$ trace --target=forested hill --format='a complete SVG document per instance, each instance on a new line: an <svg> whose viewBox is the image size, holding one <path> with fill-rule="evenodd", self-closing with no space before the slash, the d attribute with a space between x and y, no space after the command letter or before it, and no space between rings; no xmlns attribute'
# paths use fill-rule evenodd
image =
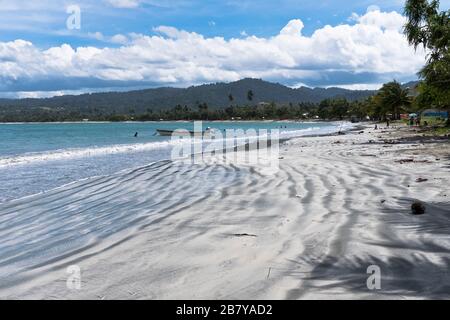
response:
<svg viewBox="0 0 450 320"><path fill-rule="evenodd" d="M374 94L374 91L359 91L336 88L312 88L303 87L294 89L278 84L255 79L244 79L230 83L218 83L184 88L163 88L149 89L125 92L111 92L60 96L51 98L37 99L32 98L12 100L6 99L0 99L0 113L16 112L20 109L56 109L68 112L82 112L95 110L105 114L129 113L131 111L136 114L145 113L150 110L155 111L173 108L178 105L195 108L200 104L206 103L210 109L218 109L233 105L257 104L261 102L273 102L280 104L307 102L316 103L328 98L341 97L351 101L362 99ZM250 101L249 97L249 91L253 93Z"/></svg>

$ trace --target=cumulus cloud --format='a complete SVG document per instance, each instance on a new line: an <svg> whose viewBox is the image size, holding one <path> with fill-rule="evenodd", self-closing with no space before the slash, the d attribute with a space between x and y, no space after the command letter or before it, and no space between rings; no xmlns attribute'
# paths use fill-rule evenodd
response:
<svg viewBox="0 0 450 320"><path fill-rule="evenodd" d="M294 36L298 36L301 34L301 30L305 27L304 26L303 22L299 19L295 19L290 21L289 22L280 32L280 35Z"/></svg>
<svg viewBox="0 0 450 320"><path fill-rule="evenodd" d="M312 86L359 86L377 84L395 78L401 81L413 78L424 62L425 52L416 52L409 46L401 31L406 18L395 12L388 13L373 9L362 16L355 17L356 22L351 25L325 26L317 30L310 36L302 35L303 23L300 19L290 20L279 34L268 38L249 36L242 38L225 39L221 37L209 37L168 26L154 27L155 35L133 34L129 39L123 35L112 36L111 41L122 44L119 48L73 47L67 44L43 50L24 40L0 42L0 91L23 91L42 90L43 83L47 83L46 90L76 90L91 87L149 84L156 85L175 85L180 86L219 81L232 81L247 77L252 77L278 81L290 85L301 83Z"/></svg>
<svg viewBox="0 0 450 320"><path fill-rule="evenodd" d="M368 12L377 11L381 11L380 7L376 5L370 5L367 9L367 14Z"/></svg>
<svg viewBox="0 0 450 320"><path fill-rule="evenodd" d="M112 43L121 44L127 44L128 42L128 37L122 34L116 34L110 38L110 40Z"/></svg>

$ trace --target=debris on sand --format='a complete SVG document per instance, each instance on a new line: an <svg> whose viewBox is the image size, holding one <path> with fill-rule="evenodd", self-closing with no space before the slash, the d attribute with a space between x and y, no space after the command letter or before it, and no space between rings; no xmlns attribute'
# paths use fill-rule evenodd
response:
<svg viewBox="0 0 450 320"><path fill-rule="evenodd" d="M421 215L425 213L425 207L423 203L419 201L414 201L411 206L411 210L413 215Z"/></svg>
<svg viewBox="0 0 450 320"><path fill-rule="evenodd" d="M257 235L245 233L240 233L242 234L233 234L233 236L238 237L257 237Z"/></svg>
<svg viewBox="0 0 450 320"><path fill-rule="evenodd" d="M399 164L408 163L430 163L430 161L428 160L415 160L412 158L409 158L405 159L395 160L396 163L401 163Z"/></svg>
<svg viewBox="0 0 450 320"><path fill-rule="evenodd" d="M417 178L416 181L417 182L419 183L428 181L428 179L424 178Z"/></svg>
<svg viewBox="0 0 450 320"><path fill-rule="evenodd" d="M369 157L377 157L377 155L373 154L360 154L360 156Z"/></svg>
<svg viewBox="0 0 450 320"><path fill-rule="evenodd" d="M414 162L414 159L399 159L401 160L397 160L394 162L402 164L405 163Z"/></svg>
<svg viewBox="0 0 450 320"><path fill-rule="evenodd" d="M269 279L272 267L269 267L267 277L267 279Z"/></svg>

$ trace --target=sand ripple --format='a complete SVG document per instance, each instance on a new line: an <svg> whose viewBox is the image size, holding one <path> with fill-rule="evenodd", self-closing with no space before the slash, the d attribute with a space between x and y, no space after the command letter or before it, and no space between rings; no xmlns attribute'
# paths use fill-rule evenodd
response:
<svg viewBox="0 0 450 320"><path fill-rule="evenodd" d="M165 161L127 172L78 182L49 192L0 205L0 297L61 298L161 298L260 298L287 299L314 298L450 298L450 204L443 192L442 179L450 178L447 166L439 163L397 165L395 152L388 152L378 145L361 144L369 135L349 135L342 137L306 138L288 142L282 149L279 172L271 175L264 175L258 166L232 165L219 162L208 165L196 165ZM83 287L80 291L69 291L65 285L65 268L73 263L82 267ZM367 266L377 264L382 270L382 289L375 292L366 288ZM422 216L409 215L410 203L416 199L426 202L427 214ZM425 176L430 180L420 185L414 181L420 176Z"/></svg>

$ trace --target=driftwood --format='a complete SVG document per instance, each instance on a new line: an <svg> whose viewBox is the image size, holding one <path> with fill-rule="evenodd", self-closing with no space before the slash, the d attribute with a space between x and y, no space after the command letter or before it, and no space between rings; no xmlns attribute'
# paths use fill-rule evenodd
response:
<svg viewBox="0 0 450 320"><path fill-rule="evenodd" d="M430 163L430 161L428 160L415 160L411 158L409 158L405 159L395 160L396 163L401 163L399 164L408 163Z"/></svg>
<svg viewBox="0 0 450 320"><path fill-rule="evenodd" d="M233 234L233 236L238 237L257 237L257 235L245 233L241 233L243 234Z"/></svg>

